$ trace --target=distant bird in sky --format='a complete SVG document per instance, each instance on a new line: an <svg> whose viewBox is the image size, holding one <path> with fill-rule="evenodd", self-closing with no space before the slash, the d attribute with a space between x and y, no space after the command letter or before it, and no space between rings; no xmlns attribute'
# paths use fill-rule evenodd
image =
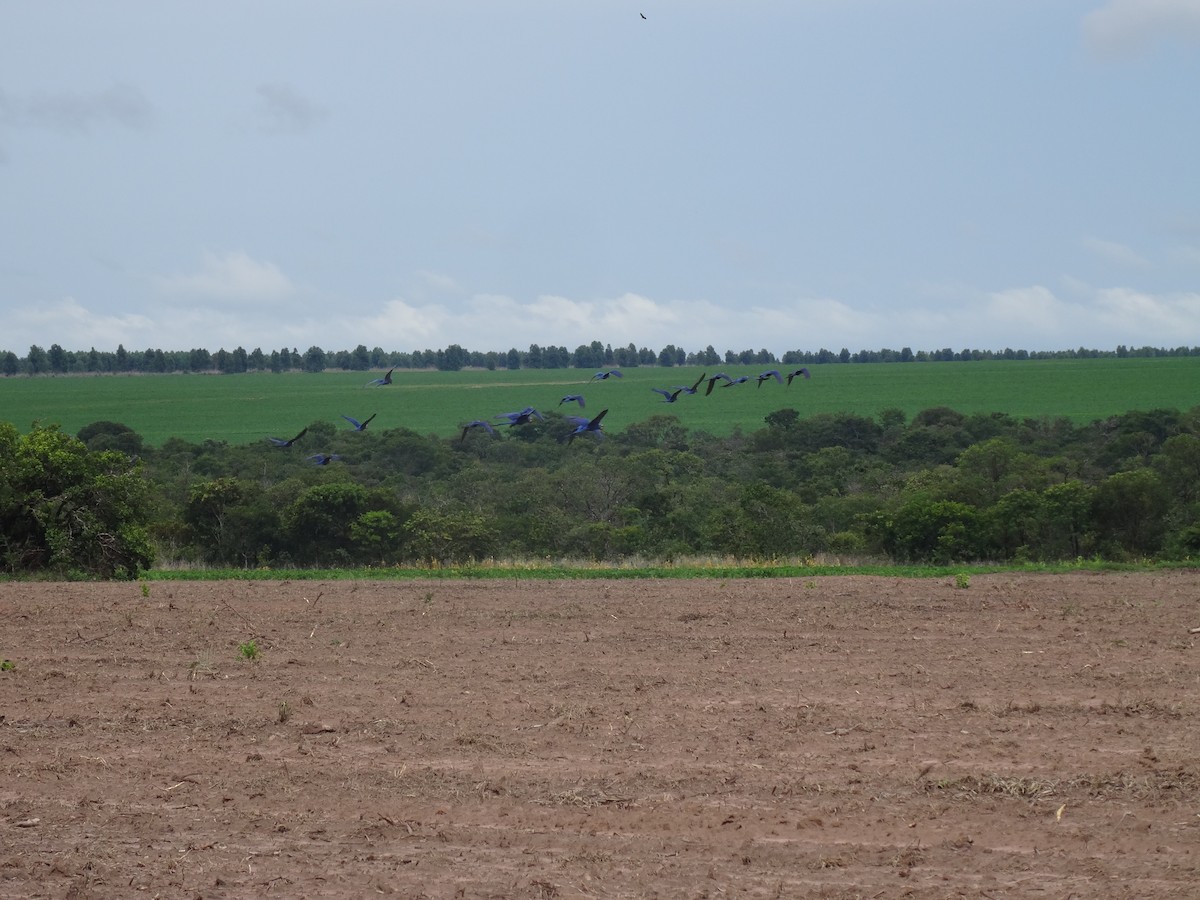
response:
<svg viewBox="0 0 1200 900"><path fill-rule="evenodd" d="M268 437L268 439L275 447L289 447L293 445L307 433L307 427L306 427L294 437L290 439L282 439L275 437Z"/></svg>
<svg viewBox="0 0 1200 900"><path fill-rule="evenodd" d="M371 386L375 385L382 386L392 384L392 376L394 369L390 369L385 375L380 378L377 378L367 383L365 386Z"/></svg>
<svg viewBox="0 0 1200 900"><path fill-rule="evenodd" d="M623 378L623 373L617 369L599 371L593 376L591 380L606 380L612 377Z"/></svg>
<svg viewBox="0 0 1200 900"><path fill-rule="evenodd" d="M647 17L644 13L640 13L641 18L646 21Z"/></svg>
<svg viewBox="0 0 1200 900"><path fill-rule="evenodd" d="M798 376L802 376L806 380L810 378L810 373L807 367L802 367L787 375L786 379L787 385L790 385L793 379Z"/></svg>
<svg viewBox="0 0 1200 900"><path fill-rule="evenodd" d="M757 383L760 388L762 383L773 377L779 383L783 383L783 378L778 370L769 370L762 373L757 376Z"/></svg>
<svg viewBox="0 0 1200 900"><path fill-rule="evenodd" d="M749 376L741 376L734 379L727 379L727 383L722 385L722 387L728 387L744 383L749 380Z"/></svg>
<svg viewBox="0 0 1200 900"><path fill-rule="evenodd" d="M330 454L318 453L306 458L314 463L314 465L323 466L327 465L332 461L339 460L342 458L337 454Z"/></svg>
<svg viewBox="0 0 1200 900"><path fill-rule="evenodd" d="M585 406L585 401L583 395L577 394L568 394L561 398L559 405L564 403L575 402L582 408Z"/></svg>
<svg viewBox="0 0 1200 900"><path fill-rule="evenodd" d="M684 393L690 395L696 394L700 385L705 381L706 375L702 374L692 386L677 386L678 390L680 390Z"/></svg>
<svg viewBox="0 0 1200 900"><path fill-rule="evenodd" d="M499 414L493 417L498 419L505 418L509 420L509 426L521 425L529 423L534 417L540 421L544 421L543 417L534 407L527 407L519 412L514 412Z"/></svg>
<svg viewBox="0 0 1200 900"><path fill-rule="evenodd" d="M675 403L679 395L685 388L676 388L673 392L665 389L657 388L651 388L651 390L662 395L665 403Z"/></svg>
<svg viewBox="0 0 1200 900"><path fill-rule="evenodd" d="M719 380L724 380L727 384L733 380L726 373L718 373L708 379L708 386L705 393L706 397L711 393L715 384Z"/></svg>
<svg viewBox="0 0 1200 900"><path fill-rule="evenodd" d="M343 415L341 416L352 425L357 432L365 431L369 423L376 417L377 413L374 413L365 420L361 422L349 416Z"/></svg>
<svg viewBox="0 0 1200 900"><path fill-rule="evenodd" d="M577 426L568 436L568 445L577 436L588 433L593 433L599 438L603 437L601 426L601 421L609 410L606 408L590 420L583 417L566 417Z"/></svg>
<svg viewBox="0 0 1200 900"><path fill-rule="evenodd" d="M495 430L489 421L482 420L475 420L466 424L463 428L462 435L460 439L460 443L465 440L468 432L474 428L482 428L490 434L495 434Z"/></svg>

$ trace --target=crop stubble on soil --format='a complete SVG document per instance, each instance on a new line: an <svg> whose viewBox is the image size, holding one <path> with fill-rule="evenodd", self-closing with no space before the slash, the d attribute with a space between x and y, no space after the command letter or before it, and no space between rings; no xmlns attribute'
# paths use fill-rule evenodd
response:
<svg viewBox="0 0 1200 900"><path fill-rule="evenodd" d="M0 896L356 896L376 893L438 897L899 897L1195 897L1200 883L1200 652L1200 572L973 576L966 590L944 580L844 577L715 581L150 583L148 598L137 584L0 584L0 653L17 667L0 675ZM249 661L238 648L253 639L260 657Z"/></svg>

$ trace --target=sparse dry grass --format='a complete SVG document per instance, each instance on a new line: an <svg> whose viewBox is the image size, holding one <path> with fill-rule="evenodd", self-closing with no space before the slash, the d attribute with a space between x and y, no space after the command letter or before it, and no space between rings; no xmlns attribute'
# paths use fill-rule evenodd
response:
<svg viewBox="0 0 1200 900"><path fill-rule="evenodd" d="M1200 774L1181 771L1140 773L1082 774L1068 778L1040 778L994 774L957 776L918 782L919 790L929 793L947 793L958 799L985 796L999 796L1030 800L1078 796L1091 798L1128 797L1140 800L1193 796L1200 790Z"/></svg>

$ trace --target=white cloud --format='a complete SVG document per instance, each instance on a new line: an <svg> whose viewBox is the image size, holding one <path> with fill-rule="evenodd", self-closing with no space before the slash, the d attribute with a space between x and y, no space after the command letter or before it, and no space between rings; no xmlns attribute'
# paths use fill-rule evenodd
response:
<svg viewBox="0 0 1200 900"><path fill-rule="evenodd" d="M219 255L205 251L203 270L197 273L155 277L154 282L165 293L192 298L203 298L219 300L275 300L291 296L296 289L291 280L272 263L254 260L243 251L234 251Z"/></svg>
<svg viewBox="0 0 1200 900"><path fill-rule="evenodd" d="M4 335L9 349L19 353L28 346L36 344L44 347L56 342L67 350L82 350L93 347L104 350L115 350L118 344L125 343L128 349L155 335L156 325L148 316L135 313L113 314L99 314L89 310L72 297L66 297L56 302L35 304L16 308L0 317L0 330Z"/></svg>
<svg viewBox="0 0 1200 900"><path fill-rule="evenodd" d="M1126 266L1137 267L1148 267L1151 262L1128 246L1123 244L1089 236L1081 239L1080 244L1087 250L1111 262Z"/></svg>
<svg viewBox="0 0 1200 900"><path fill-rule="evenodd" d="M773 343L782 340L790 350L808 346L807 342L815 335L861 335L882 330L881 314L877 311L857 309L842 301L829 298L801 298L777 307L753 307L752 312L760 335L770 337ZM736 349L751 349L744 345ZM762 344L760 340L755 349Z"/></svg>
<svg viewBox="0 0 1200 900"><path fill-rule="evenodd" d="M620 347L632 342L656 351L671 343L695 353L711 344L718 352L765 348L780 355L788 350L901 348L926 349L969 346L987 348L1059 349L1080 346L1110 347L1133 341L1122 322L1115 327L1115 300L1100 301L1101 293L1080 283L1072 300L1063 300L1041 285L986 292L963 285L956 292L945 289L935 302L912 307L859 306L834 298L797 298L772 307L714 303L704 299L658 301L633 292L603 300L577 300L559 295L544 295L525 303L503 295L475 295L464 307L397 299L388 302L377 315L332 317L326 324L312 321L298 324L289 343L344 349L363 343L394 349L441 348L455 342L471 350L525 349L531 344L565 346L570 350L594 340ZM1137 343L1162 344L1163 314L1149 315ZM1178 319L1188 315L1186 302L1151 297Z"/></svg>
<svg viewBox="0 0 1200 900"><path fill-rule="evenodd" d="M639 335L658 334L677 326L683 315L682 304L659 303L634 293L627 293L615 298L598 300L576 300L556 295L543 295L526 304L503 303L497 308L489 309L495 300L472 304L478 312L490 318L492 313L502 311L503 317L513 316L523 324L522 331L535 336L532 341L538 343L537 334L555 336L548 342L560 345L569 345L569 349L592 340L600 340L604 342L637 340Z"/></svg>
<svg viewBox="0 0 1200 900"><path fill-rule="evenodd" d="M1092 49L1103 56L1120 57L1135 55L1146 50L1161 40L1178 40L1190 43L1200 43L1200 0L1109 0L1104 5L1085 15L1082 24L1085 40Z"/></svg>
<svg viewBox="0 0 1200 900"><path fill-rule="evenodd" d="M599 309L601 326L605 331L623 332L631 335L636 334L645 329L656 331L673 328L679 325L687 313L688 304L679 302L664 304L634 293L626 293L612 301L600 305Z"/></svg>
<svg viewBox="0 0 1200 900"><path fill-rule="evenodd" d="M1138 345L1171 346L1200 344L1200 292L1152 294L1126 288L1107 288L1097 292L1095 307L1100 320L1111 332L1129 336L1119 342Z"/></svg>
<svg viewBox="0 0 1200 900"><path fill-rule="evenodd" d="M9 348L19 352L29 345L59 343L68 349L160 347L166 349L256 347L350 349L359 344L391 350L439 349L455 343L477 351L524 349L533 344L575 347L596 340L617 347L631 343L657 351L670 343L696 353L711 344L718 352L765 348L779 355L789 350L902 348L923 349L962 348L1051 350L1082 346L1110 349L1119 344L1165 346L1200 344L1200 292L1154 294L1122 286L1098 289L1072 279L1059 294L1038 284L986 292L964 284L906 306L858 305L836 298L798 297L775 306L720 304L704 299L659 301L633 292L606 299L578 300L554 294L523 301L502 295L477 294L467 301L427 302L399 297L377 304L344 300L289 305L284 316L275 305L193 303L164 305L113 315L97 314L71 298L0 314L0 330ZM205 290L211 277L223 291L234 281L246 288L246 280L219 274L240 267L213 264L218 275L206 272L181 286Z"/></svg>
<svg viewBox="0 0 1200 900"><path fill-rule="evenodd" d="M1077 346L1081 306L1060 300L1048 288L1039 285L986 292L968 285L929 283L920 288L927 301L921 305L859 307L835 298L805 298L772 309L754 309L757 340L728 348L763 347L762 335L768 335L767 348L778 353L790 349L813 350L824 348L836 351L845 346L849 350L911 347L915 350L958 349L967 346L999 350L1004 348L1047 349Z"/></svg>
<svg viewBox="0 0 1200 900"><path fill-rule="evenodd" d="M595 304L585 301L576 301L556 295L543 295L528 303L513 303L511 310L504 313L525 326L520 330L529 335L534 342L539 342L537 335L554 335L553 343L560 343L559 337L564 335L588 333L589 327L595 332L598 321ZM481 310L483 317L492 318L502 308L498 306ZM474 308L479 309L481 304L475 303ZM502 326L503 322L497 321L495 325Z"/></svg>
<svg viewBox="0 0 1200 900"><path fill-rule="evenodd" d="M986 314L990 322L989 332L994 333L998 330L1019 330L1032 335L1047 334L1059 334L1069 329L1078 310L1077 306L1063 302L1044 286L1036 285L1030 287L1009 289L992 293L987 303Z"/></svg>
<svg viewBox="0 0 1200 900"><path fill-rule="evenodd" d="M595 340L617 347L631 343L657 351L670 343L696 353L711 344L718 352L765 348L779 355L788 350L910 348L915 349L961 348L1053 350L1084 346L1108 349L1120 344L1164 346L1200 343L1200 294L1153 294L1118 288L1099 290L1074 281L1067 300L1042 284L986 292L964 285L958 294L916 307L859 306L834 298L798 298L773 307L718 304L704 299L658 301L633 292L602 300L578 300L550 294L525 302L502 295L475 294L465 305L389 300L377 312L361 315L331 313L326 320L311 318L274 331L271 340L302 348L315 344L327 349L349 349L360 343L392 350L439 349L454 343L479 351L526 349L530 344L565 346L569 351ZM243 331L238 341L249 348L252 344Z"/></svg>
<svg viewBox="0 0 1200 900"><path fill-rule="evenodd" d="M989 340L978 344L993 350L1008 346L1020 349L1064 349L1081 346L1110 350L1119 344L1169 347L1200 344L1200 293L1172 293L1156 294L1125 288L1091 288L1073 279L1068 286L1073 298L1067 301L1041 285L1001 290L990 294L981 314L971 310L963 310L946 323L963 334L989 334Z"/></svg>
<svg viewBox="0 0 1200 900"><path fill-rule="evenodd" d="M346 323L342 329L369 336L374 343L364 340L357 340L352 344L366 343L392 349L441 349L456 340L450 336L454 329L447 326L453 318L446 308L438 304L414 305L400 299L394 299L384 303L381 311L377 314Z"/></svg>

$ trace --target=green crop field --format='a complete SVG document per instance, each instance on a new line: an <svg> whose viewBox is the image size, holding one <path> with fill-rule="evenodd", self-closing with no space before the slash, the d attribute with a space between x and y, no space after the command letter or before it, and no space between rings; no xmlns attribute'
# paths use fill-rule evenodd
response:
<svg viewBox="0 0 1200 900"><path fill-rule="evenodd" d="M361 419L377 412L371 429L409 428L421 434L456 435L464 422L532 406L545 413L592 414L608 407L605 429L613 433L656 414L675 414L686 428L724 435L739 427L748 432L762 427L767 413L789 407L804 415L847 412L870 416L892 407L909 414L944 405L964 413L1004 412L1019 418L1066 417L1079 423L1136 410L1163 408L1189 409L1200 404L1200 357L1165 357L812 365L812 380L796 379L789 388L771 381L757 387L754 377L766 367L724 366L709 370L752 376L748 383L681 398L671 405L649 389L693 383L703 372L698 368L629 368L622 379L591 382L592 370L397 371L391 386L367 389L363 384L377 373L345 372L219 375L16 376L0 379L0 418L27 432L34 423L57 424L72 434L94 420L123 422L156 447L172 436L196 443L210 438L240 445L270 436L288 437L317 420L348 428L342 414ZM557 405L567 393L583 393L588 406L581 412L575 404Z"/></svg>

